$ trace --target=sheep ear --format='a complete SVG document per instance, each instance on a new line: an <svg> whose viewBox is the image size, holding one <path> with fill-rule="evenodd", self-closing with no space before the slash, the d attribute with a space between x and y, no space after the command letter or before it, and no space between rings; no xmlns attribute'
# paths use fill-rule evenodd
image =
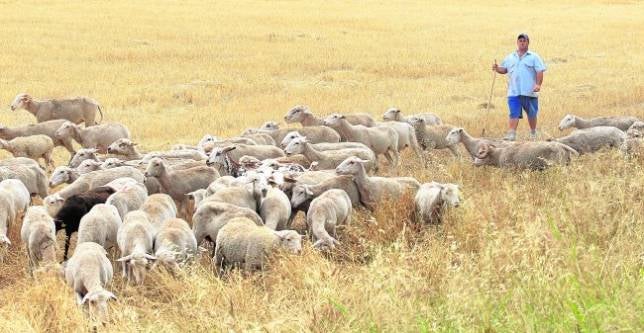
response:
<svg viewBox="0 0 644 333"><path fill-rule="evenodd" d="M297 180L290 175L284 175L284 181L287 182L291 183L295 183Z"/></svg>
<svg viewBox="0 0 644 333"><path fill-rule="evenodd" d="M124 262L128 261L132 259L132 255L131 254L129 255L115 260L118 262Z"/></svg>
<svg viewBox="0 0 644 333"><path fill-rule="evenodd" d="M117 301L119 299L112 293L113 292L105 291L107 294L108 299L109 299Z"/></svg>
<svg viewBox="0 0 644 333"><path fill-rule="evenodd" d="M157 257L154 256L146 253L145 252L144 256L146 259L151 260L157 260Z"/></svg>
<svg viewBox="0 0 644 333"><path fill-rule="evenodd" d="M233 150L237 149L236 148L236 146L229 146L231 147L226 147L221 151L223 152L227 152Z"/></svg>
<svg viewBox="0 0 644 333"><path fill-rule="evenodd" d="M313 193L309 187L310 186L305 186L307 185L303 186L305 191L305 194L308 196L313 196Z"/></svg>
<svg viewBox="0 0 644 333"><path fill-rule="evenodd" d="M400 109L396 109L395 112L395 113L399 113L402 111Z"/></svg>
<svg viewBox="0 0 644 333"><path fill-rule="evenodd" d="M342 119L346 119L347 118L343 115L342 115L338 118Z"/></svg>

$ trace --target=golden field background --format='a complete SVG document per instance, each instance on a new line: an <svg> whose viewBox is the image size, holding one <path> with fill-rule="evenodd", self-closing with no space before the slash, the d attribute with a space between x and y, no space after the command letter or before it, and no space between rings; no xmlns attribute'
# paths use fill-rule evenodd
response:
<svg viewBox="0 0 644 333"><path fill-rule="evenodd" d="M13 126L35 121L25 110L11 112L8 105L18 92L27 92L38 98L88 95L101 102L108 121L123 122L145 150L169 147L173 143L194 143L205 133L228 137L268 120L280 120L294 104L308 104L315 113L368 112L378 117L389 107L397 106L407 113L432 112L477 136L487 124L487 135L502 136L506 124L505 77L497 76L491 114L478 107L486 101L492 80L491 63L512 51L518 32L529 32L532 50L540 54L548 66L541 95L540 128L546 136L563 136L555 127L566 112L584 116L627 114L644 118L644 3L636 1L513 2L377 1L135 1L4 1L0 3L0 123ZM460 184L464 197L461 207L449 213L443 225L427 227L410 223L405 198L376 212L377 225L369 224L363 211L340 238L343 245L331 255L319 255L307 244L303 256L281 256L267 272L249 277L236 274L223 281L212 275L205 258L178 279L154 273L142 287L126 286L117 269L111 289L120 299L110 305L111 319L100 331L386 331L476 331L531 332L610 331L641 332L644 328L644 173L642 160L626 161L616 151L604 151L542 173L514 172L474 167L465 159L457 162L444 152L434 152L428 168L423 168L411 154L405 154L400 175ZM19 241L19 226L12 226L9 234L15 246L0 255L0 331L25 332L85 331L93 327L75 304L71 290L56 278L34 281L26 272L26 257ZM68 154L59 148L56 155L59 163L66 161ZM519 136L526 137L527 123L521 122Z"/></svg>

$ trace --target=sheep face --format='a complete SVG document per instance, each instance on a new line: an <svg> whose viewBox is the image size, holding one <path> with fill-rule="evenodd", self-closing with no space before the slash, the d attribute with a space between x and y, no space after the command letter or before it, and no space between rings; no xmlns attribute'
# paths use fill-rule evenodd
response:
<svg viewBox="0 0 644 333"><path fill-rule="evenodd" d="M459 190L458 186L454 184L442 184L441 189L441 199L448 205L453 207L457 207L460 205Z"/></svg>
<svg viewBox="0 0 644 333"><path fill-rule="evenodd" d="M94 171L101 169L102 163L94 160L88 159L89 160L85 160L77 167L77 171L82 174Z"/></svg>
<svg viewBox="0 0 644 333"><path fill-rule="evenodd" d="M225 163L226 153L232 150L236 149L236 147L232 146L233 147L217 148L213 149L213 150L208 158L206 162L207 166L222 165L226 164Z"/></svg>
<svg viewBox="0 0 644 333"><path fill-rule="evenodd" d="M363 163L369 162L367 161L354 156L353 156L344 160L341 164L337 166L335 170L338 175L356 175L364 168Z"/></svg>
<svg viewBox="0 0 644 333"><path fill-rule="evenodd" d="M43 203L46 209L48 214L52 217L55 217L58 212L62 207L64 203L64 199L57 194L53 194L44 198Z"/></svg>
<svg viewBox="0 0 644 333"><path fill-rule="evenodd" d="M112 293L108 291L104 290L94 291L89 293L84 296L81 302L81 305L88 305L90 315L104 322L106 320L108 312L107 302L111 300L117 300L116 296Z"/></svg>
<svg viewBox="0 0 644 333"><path fill-rule="evenodd" d="M307 200L313 196L313 194L308 186L304 185L297 185L292 189L291 205L294 209L298 207Z"/></svg>
<svg viewBox="0 0 644 333"><path fill-rule="evenodd" d="M389 108L383 115L383 120L388 121L398 121L400 118L401 111L399 109L395 108L391 107L393 108Z"/></svg>
<svg viewBox="0 0 644 333"><path fill-rule="evenodd" d="M305 145L307 141L306 142L306 137L300 137L302 138L297 138L291 141L284 150L287 156L289 156L295 154L300 154L304 152Z"/></svg>
<svg viewBox="0 0 644 333"><path fill-rule="evenodd" d="M245 169L254 169L263 166L263 162L256 158L252 156L245 155L241 157L240 156L238 163L242 165ZM271 159L268 159L264 161L271 161Z"/></svg>
<svg viewBox="0 0 644 333"><path fill-rule="evenodd" d="M72 174L73 170L69 167L65 166L58 166L53 172L51 177L50 178L49 185L50 187L54 187L61 184L71 182Z"/></svg>
<svg viewBox="0 0 644 333"><path fill-rule="evenodd" d="M626 133L627 137L634 138L642 137L642 133L644 133L644 122L642 121L635 121L629 128Z"/></svg>
<svg viewBox="0 0 644 333"><path fill-rule="evenodd" d="M270 122L265 122L260 128L260 130L263 130L274 131L279 129L279 124L273 121L268 121Z"/></svg>
<svg viewBox="0 0 644 333"><path fill-rule="evenodd" d="M108 146L107 152L111 154L124 155L130 154L133 153L134 149L133 147L137 144L128 139L124 138L120 138Z"/></svg>
<svg viewBox="0 0 644 333"><path fill-rule="evenodd" d="M10 106L11 110L14 111L18 109L25 108L31 101L31 96L25 93L21 93L16 96L12 102Z"/></svg>
<svg viewBox="0 0 644 333"><path fill-rule="evenodd" d="M562 130L573 127L575 123L575 116L573 115L567 114L560 122L558 127L560 131L564 131Z"/></svg>
<svg viewBox="0 0 644 333"><path fill-rule="evenodd" d="M284 119L286 123L291 123L300 122L304 113L308 111L308 107L306 106L301 105L297 105L287 112L286 117L285 115Z"/></svg>
<svg viewBox="0 0 644 333"><path fill-rule="evenodd" d="M54 135L57 139L61 139L65 138L70 137L73 131L76 126L74 123L67 121L62 124L60 128L59 128L55 131Z"/></svg>
<svg viewBox="0 0 644 333"><path fill-rule="evenodd" d="M301 138L302 136L299 132L295 131L291 131L293 132L289 132L283 139L280 144L280 147L283 148L287 147L290 142L297 138Z"/></svg>
<svg viewBox="0 0 644 333"><path fill-rule="evenodd" d="M423 118L417 117L412 116L412 117L407 118L408 122L415 128L421 128L425 126L425 121Z"/></svg>
<svg viewBox="0 0 644 333"><path fill-rule="evenodd" d="M96 155L97 149L93 148L82 148L77 151L74 155L70 161L68 165L73 168L75 168L79 166L83 161L88 160L90 159L95 160L97 159Z"/></svg>
<svg viewBox="0 0 644 333"><path fill-rule="evenodd" d="M492 165L492 160L490 154L493 149L494 148L487 144L481 144L478 150L477 155L474 160L473 163L475 166Z"/></svg>
<svg viewBox="0 0 644 333"><path fill-rule="evenodd" d="M161 159L159 158L153 158L150 162L146 170L145 175L147 177L160 177L165 171L166 170L165 165Z"/></svg>
<svg viewBox="0 0 644 333"><path fill-rule="evenodd" d="M117 167L126 165L125 164L124 161L121 160L117 158L108 158L102 163L100 167L103 169L108 169Z"/></svg>
<svg viewBox="0 0 644 333"><path fill-rule="evenodd" d="M195 191L194 191L187 194L185 195L189 198L187 199L194 201L194 205L196 206L207 197L207 190L205 189L200 189Z"/></svg>
<svg viewBox="0 0 644 333"><path fill-rule="evenodd" d="M275 231L275 235L279 238L278 239L280 246L295 254L300 252L302 248L302 236L295 231L291 230L282 230L280 231Z"/></svg>
<svg viewBox="0 0 644 333"><path fill-rule="evenodd" d="M218 141L218 138L214 137L213 135L207 134L198 142L197 146L202 148L206 145L208 144L212 144Z"/></svg>
<svg viewBox="0 0 644 333"><path fill-rule="evenodd" d="M156 254L157 259L153 266L153 269L160 265L164 267L172 273L174 273L180 270L179 264L177 262L176 255L180 253L175 253L171 251L162 251Z"/></svg>
<svg viewBox="0 0 644 333"><path fill-rule="evenodd" d="M336 113L330 115L326 118L324 119L324 123L322 123L326 126L332 126L330 127L338 126L343 118L344 120L345 118L345 116Z"/></svg>
<svg viewBox="0 0 644 333"><path fill-rule="evenodd" d="M125 262L127 267L127 276L130 281L133 277L136 284L143 284L149 265L158 258L155 257L146 253L134 253L124 257L117 259L117 261L121 262Z"/></svg>
<svg viewBox="0 0 644 333"><path fill-rule="evenodd" d="M451 130L450 131L446 137L446 140L449 145L458 144L461 140L461 136L463 132L463 128L455 128Z"/></svg>

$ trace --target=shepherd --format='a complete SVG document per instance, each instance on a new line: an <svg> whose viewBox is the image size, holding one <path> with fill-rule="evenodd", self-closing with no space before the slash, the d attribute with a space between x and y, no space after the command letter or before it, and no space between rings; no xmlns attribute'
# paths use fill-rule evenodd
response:
<svg viewBox="0 0 644 333"><path fill-rule="evenodd" d="M509 73L508 88L508 93L507 93L509 112L508 132L504 138L506 140L512 141L516 140L516 132L519 121L522 117L524 111L526 112L530 129L530 140L537 140L537 115L539 110L538 103L538 92L540 92L544 74L546 67L538 54L528 50L529 44L529 38L527 34L522 33L517 36L517 50L508 55L503 61L500 67L495 61L491 69L500 74L504 74Z"/></svg>

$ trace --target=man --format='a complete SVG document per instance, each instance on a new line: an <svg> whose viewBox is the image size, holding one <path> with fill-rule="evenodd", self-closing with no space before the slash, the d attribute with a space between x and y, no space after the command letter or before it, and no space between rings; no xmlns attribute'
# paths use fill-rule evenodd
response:
<svg viewBox="0 0 644 333"><path fill-rule="evenodd" d="M543 72L547 69L539 55L528 50L529 42L529 38L527 34L523 33L518 35L517 40L517 50L506 57L500 66L495 62L491 68L499 74L504 74L509 73L508 90L509 124L509 130L504 139L512 141L516 140L516 131L519 121L522 117L522 111L526 112L530 129L530 139L535 140L537 136L538 95L543 81Z"/></svg>

